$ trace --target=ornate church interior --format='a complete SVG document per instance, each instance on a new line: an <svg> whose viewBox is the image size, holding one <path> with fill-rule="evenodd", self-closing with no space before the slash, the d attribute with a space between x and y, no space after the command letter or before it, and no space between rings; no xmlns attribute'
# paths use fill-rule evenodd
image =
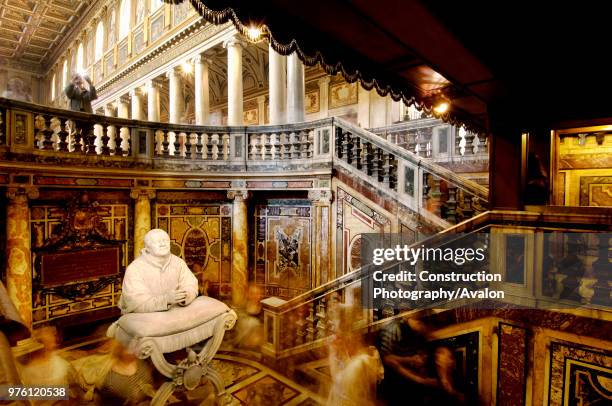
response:
<svg viewBox="0 0 612 406"><path fill-rule="evenodd" d="M486 2L363 1L89 0L0 0L0 313L0 404L304 405L612 405L612 118L608 98L612 85L606 65L594 60L605 49L606 13L595 6L562 6L542 13L521 0L511 6ZM497 275L501 280L460 284L396 281L392 288L423 292L461 289L502 293L496 297L369 303L372 238L417 249L478 248L487 251L485 262L451 271ZM413 272L430 268L412 263Z"/></svg>

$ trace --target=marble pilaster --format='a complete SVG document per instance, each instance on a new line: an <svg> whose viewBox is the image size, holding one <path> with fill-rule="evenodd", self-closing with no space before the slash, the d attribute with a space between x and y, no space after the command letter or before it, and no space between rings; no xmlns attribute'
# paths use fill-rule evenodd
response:
<svg viewBox="0 0 612 406"><path fill-rule="evenodd" d="M248 191L244 190L229 190L227 194L229 200L233 200L232 221L232 258L231 273L232 295L232 304L236 307L243 307L246 303L248 284L248 226L247 203L249 195Z"/></svg>
<svg viewBox="0 0 612 406"><path fill-rule="evenodd" d="M129 101L130 100L125 97L120 97L117 101L117 117L122 118L129 118Z"/></svg>
<svg viewBox="0 0 612 406"><path fill-rule="evenodd" d="M272 125L282 124L286 122L286 57L277 53L269 45L269 91L270 123Z"/></svg>
<svg viewBox="0 0 612 406"><path fill-rule="evenodd" d="M209 76L209 68L210 62L200 54L194 60L195 67L194 72L195 102L195 125L204 125L208 124L210 111Z"/></svg>
<svg viewBox="0 0 612 406"><path fill-rule="evenodd" d="M142 96L143 98L142 92L138 89L134 89L130 91L131 105L131 118L135 120L143 120L143 115L142 113L143 109Z"/></svg>
<svg viewBox="0 0 612 406"><path fill-rule="evenodd" d="M133 199L135 199L134 224L134 258L136 258L144 247L144 238L147 232L151 230L151 199L155 198L156 194L155 190L149 189L133 189L130 194Z"/></svg>
<svg viewBox="0 0 612 406"><path fill-rule="evenodd" d="M24 325L31 329L32 325L32 275L30 218L29 199L34 199L38 197L38 189L29 187L8 187L7 192L8 202L7 206L6 239L6 272L7 292L22 319Z"/></svg>
<svg viewBox="0 0 612 406"><path fill-rule="evenodd" d="M308 197L312 204L313 208L313 226L314 226L312 258L314 281L315 287L323 284L334 278L331 272L331 204L333 195L331 190L313 190L308 192Z"/></svg>
<svg viewBox="0 0 612 406"><path fill-rule="evenodd" d="M234 37L224 44L227 49L228 65L227 71L228 89L228 117L227 124L230 126L239 126L243 125L243 86L242 63L242 44L238 38Z"/></svg>
<svg viewBox="0 0 612 406"><path fill-rule="evenodd" d="M303 122L305 119L305 106L304 102L305 96L305 86L304 65L299 59L296 52L295 52L287 57L287 123L294 123Z"/></svg>
<svg viewBox="0 0 612 406"><path fill-rule="evenodd" d="M147 84L147 117L148 121L159 122L160 120L160 91L161 85L154 80L150 80Z"/></svg>

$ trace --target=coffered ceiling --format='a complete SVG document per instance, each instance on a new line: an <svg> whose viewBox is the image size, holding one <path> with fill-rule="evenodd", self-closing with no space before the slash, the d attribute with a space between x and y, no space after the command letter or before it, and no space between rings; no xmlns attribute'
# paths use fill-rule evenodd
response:
<svg viewBox="0 0 612 406"><path fill-rule="evenodd" d="M53 50L76 23L87 8L94 0L42 0L38 1L26 0L0 0L0 65L10 65L28 68L35 71L40 71Z"/></svg>

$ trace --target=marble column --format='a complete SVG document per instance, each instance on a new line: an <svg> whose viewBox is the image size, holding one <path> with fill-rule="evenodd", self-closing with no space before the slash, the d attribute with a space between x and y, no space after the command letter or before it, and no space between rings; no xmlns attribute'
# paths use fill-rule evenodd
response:
<svg viewBox="0 0 612 406"><path fill-rule="evenodd" d="M314 227L312 257L313 271L315 287L325 283L335 278L331 271L331 214L332 190L313 190L308 192L308 197L312 204L313 208L313 225Z"/></svg>
<svg viewBox="0 0 612 406"><path fill-rule="evenodd" d="M122 118L129 118L129 100L125 97L121 96L117 101L117 117Z"/></svg>
<svg viewBox="0 0 612 406"><path fill-rule="evenodd" d="M248 191L244 190L231 190L227 192L228 199L233 200L232 217L232 257L231 274L232 296L232 305L236 307L243 307L246 303L248 284L248 229L247 202L249 195Z"/></svg>
<svg viewBox="0 0 612 406"><path fill-rule="evenodd" d="M304 104L305 94L305 87L304 66L298 57L296 52L295 52L287 57L287 123L294 123L303 122L305 119L305 108Z"/></svg>
<svg viewBox="0 0 612 406"><path fill-rule="evenodd" d="M6 271L7 293L15 306L25 326L32 329L32 273L31 250L30 211L28 203L28 199L36 199L38 195L38 189L29 187L8 187L7 192L8 202L7 206L6 239Z"/></svg>
<svg viewBox="0 0 612 406"><path fill-rule="evenodd" d="M227 71L228 85L228 117L227 124L230 126L239 126L243 125L243 87L242 64L242 44L238 38L235 37L225 42L227 50L227 61L228 67Z"/></svg>
<svg viewBox="0 0 612 406"><path fill-rule="evenodd" d="M155 198L156 194L155 190L149 189L133 189L130 195L135 201L134 224L134 258L136 258L144 247L144 238L147 232L151 230L152 223L151 222L151 200Z"/></svg>
<svg viewBox="0 0 612 406"><path fill-rule="evenodd" d="M160 91L161 85L154 80L149 80L147 83L147 110L147 117L148 121L159 122L160 120Z"/></svg>
<svg viewBox="0 0 612 406"><path fill-rule="evenodd" d="M269 106L270 110L269 119L271 125L282 124L286 122L286 57L277 53L269 45Z"/></svg>
<svg viewBox="0 0 612 406"><path fill-rule="evenodd" d="M325 118L329 116L329 96L328 94L329 90L330 76L326 76L318 80L320 100L319 118Z"/></svg>
<svg viewBox="0 0 612 406"><path fill-rule="evenodd" d="M171 69L167 74L169 81L169 122L175 124L179 124L184 111L184 101L182 89L182 79L179 72L174 68Z"/></svg>
<svg viewBox="0 0 612 406"><path fill-rule="evenodd" d="M105 104L104 107L104 114L109 117L116 117L116 108L111 104Z"/></svg>
<svg viewBox="0 0 612 406"><path fill-rule="evenodd" d="M131 105L131 118L135 120L143 120L143 106L142 99L143 95L140 89L134 89L130 91Z"/></svg>
<svg viewBox="0 0 612 406"><path fill-rule="evenodd" d="M256 98L258 106L258 124L260 125L264 125L265 123L265 101L266 97L265 95L261 95Z"/></svg>
<svg viewBox="0 0 612 406"><path fill-rule="evenodd" d="M195 105L195 125L207 125L209 122L210 107L209 82L209 61L201 55L198 55L194 60L195 70L194 68Z"/></svg>

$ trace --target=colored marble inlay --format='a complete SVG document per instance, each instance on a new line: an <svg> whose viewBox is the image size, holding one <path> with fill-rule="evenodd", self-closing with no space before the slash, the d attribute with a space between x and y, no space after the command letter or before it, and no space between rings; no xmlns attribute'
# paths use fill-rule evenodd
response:
<svg viewBox="0 0 612 406"><path fill-rule="evenodd" d="M523 404L525 399L526 371L527 331L523 328L503 323L499 324L499 355L498 378L498 405L516 405Z"/></svg>

